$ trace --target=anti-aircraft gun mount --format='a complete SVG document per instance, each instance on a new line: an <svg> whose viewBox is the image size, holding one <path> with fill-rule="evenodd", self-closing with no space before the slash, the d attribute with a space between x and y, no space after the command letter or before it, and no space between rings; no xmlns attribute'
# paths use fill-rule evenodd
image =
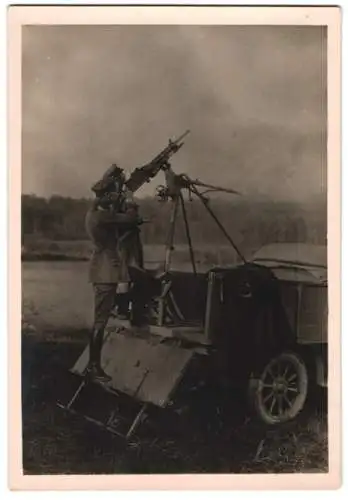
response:
<svg viewBox="0 0 348 500"><path fill-rule="evenodd" d="M300 413L307 399L310 377L324 388L327 382L327 277L326 246L294 244L276 244L263 247L247 262L210 206L207 193L218 191L239 194L235 191L191 179L185 174L175 174L168 159L181 148L188 131L175 141L170 141L168 146L148 164L134 171L127 182L126 188L134 193L163 170L166 184L157 188L158 199L172 203L163 269L161 276L153 276L151 270L144 270L158 286L148 289L151 297L148 326L140 331L131 327L127 321L111 320L102 351L102 367L113 379L99 388L98 405L94 405L96 384L91 384L83 377L88 360L88 347L83 351L71 371L75 378L75 385L63 408L81 414L87 419L117 435L130 438L146 415L149 406L164 408L175 399L176 390L195 359L207 361L209 366L213 366L218 376L230 381L232 387L243 387L251 408L264 423L275 425L293 419ZM240 261L235 265L213 267L206 272L198 272L196 264L185 203L184 194L199 199L238 255ZM171 270L171 256L179 207L182 213L193 272ZM125 399L134 413L124 421L122 406Z"/></svg>
<svg viewBox="0 0 348 500"><path fill-rule="evenodd" d="M209 199L206 195L210 192L223 192L236 195L241 194L234 190L221 187L205 183L197 179L193 181L187 174L176 174L173 170L169 160L173 155L179 151L184 144L183 139L191 132L187 129L179 138L174 141L170 140L168 146L161 151L154 159L144 166L134 170L125 184L127 189L133 193L156 176L160 171L164 171L166 186L161 185L157 187L157 198L162 201L172 200L173 204L170 220L170 226L166 246L166 256L164 266L164 272L168 272L170 267L170 258L172 250L179 205L181 206L183 218L193 271L196 275L196 267L189 224L183 192L187 190L190 200L193 196L199 199L233 248L242 262L246 262L244 257L212 209L209 204ZM203 192L199 188L206 188Z"/></svg>
<svg viewBox="0 0 348 500"><path fill-rule="evenodd" d="M129 178L126 182L126 186L129 191L134 192L138 191L141 186L148 182L158 174L162 170L166 169L169 165L170 158L181 149L184 144L183 139L191 132L187 130L175 140L170 139L168 145L146 165L136 168L131 174Z"/></svg>
<svg viewBox="0 0 348 500"><path fill-rule="evenodd" d="M173 205L170 220L169 234L166 245L166 256L164 266L164 271L168 272L170 268L170 257L174 242L175 229L179 205L181 206L182 213L193 272L197 273L189 222L185 205L185 199L183 193L186 189L190 201L195 197L200 200L207 211L219 228L235 251L241 261L245 263L246 261L243 255L214 212L209 203L209 198L205 195L209 192L223 192L231 194L240 195L237 191L207 184L200 181L190 179L188 175L182 174L178 175L174 173L170 165L164 169L166 182L166 186L158 186L157 191L157 197L162 201L171 201ZM204 187L206 191L200 192L199 187Z"/></svg>

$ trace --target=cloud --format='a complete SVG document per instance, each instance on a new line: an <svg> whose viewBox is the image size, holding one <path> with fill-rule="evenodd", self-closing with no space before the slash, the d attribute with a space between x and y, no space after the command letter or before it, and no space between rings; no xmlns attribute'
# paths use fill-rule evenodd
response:
<svg viewBox="0 0 348 500"><path fill-rule="evenodd" d="M25 27L23 41L23 191L47 195L57 193L73 196L89 196L90 186L114 160L129 170L151 159L168 139L190 128L192 132L183 148L174 160L175 168L211 182L218 178L219 183L230 184L248 193L257 193L288 198L308 196L324 189L323 181L326 165L326 39L324 29L319 27L285 27L113 26L107 27L53 26Z"/></svg>

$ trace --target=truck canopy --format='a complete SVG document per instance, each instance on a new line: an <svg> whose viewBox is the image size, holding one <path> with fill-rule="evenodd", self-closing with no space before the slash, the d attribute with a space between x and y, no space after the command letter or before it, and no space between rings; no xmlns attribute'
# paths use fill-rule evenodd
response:
<svg viewBox="0 0 348 500"><path fill-rule="evenodd" d="M251 262L270 268L275 276L279 279L289 281L301 281L316 284L327 284L327 247L323 245L319 245L298 243L273 243L260 248L252 257Z"/></svg>

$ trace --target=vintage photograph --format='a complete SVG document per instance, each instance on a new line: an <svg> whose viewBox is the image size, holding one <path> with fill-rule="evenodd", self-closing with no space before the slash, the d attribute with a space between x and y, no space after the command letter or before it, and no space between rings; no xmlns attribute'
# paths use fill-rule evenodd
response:
<svg viewBox="0 0 348 500"><path fill-rule="evenodd" d="M24 475L219 474L329 473L328 389L328 27L324 24L117 24L28 23L21 27L21 371L22 466Z"/></svg>

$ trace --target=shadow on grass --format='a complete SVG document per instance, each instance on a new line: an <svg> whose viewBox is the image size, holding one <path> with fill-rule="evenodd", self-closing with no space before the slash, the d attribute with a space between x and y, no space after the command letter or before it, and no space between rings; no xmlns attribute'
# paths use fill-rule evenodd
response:
<svg viewBox="0 0 348 500"><path fill-rule="evenodd" d="M60 339L52 335L50 341L23 335L22 353L23 417L23 466L26 474L82 474L209 473L322 472L327 470L327 439L325 397L313 395L306 409L297 420L278 428L268 428L251 419L246 410L243 394L227 394L215 387L195 384L183 385L174 408L162 410L151 408L147 419L141 426L134 442L128 443L87 422L82 418L68 414L56 406L57 398L70 384L68 372L88 341L86 331L75 332L61 332Z"/></svg>

